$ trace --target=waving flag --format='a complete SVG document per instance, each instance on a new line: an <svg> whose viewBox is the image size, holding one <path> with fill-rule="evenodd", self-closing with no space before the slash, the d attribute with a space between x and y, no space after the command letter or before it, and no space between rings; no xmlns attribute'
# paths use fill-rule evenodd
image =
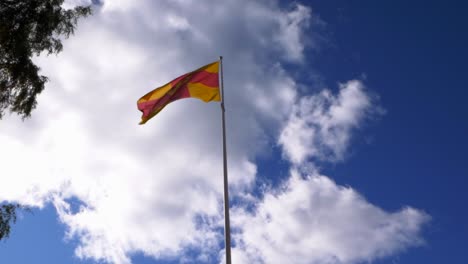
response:
<svg viewBox="0 0 468 264"><path fill-rule="evenodd" d="M221 92L223 88L222 57L221 55L219 61L206 65L196 70L181 76L175 79L167 84L156 89L148 93L138 100L137 104L139 110L143 112L142 119L140 124L144 124L163 109L169 103L179 99L192 97L201 99L206 102L215 101L221 101L223 146L224 189L225 232L226 264L231 264L231 253L229 207L227 163L225 114L224 97L224 93L220 92L219 73L221 71Z"/></svg>
<svg viewBox="0 0 468 264"><path fill-rule="evenodd" d="M206 65L194 71L183 75L164 85L151 91L139 99L137 103L138 108L143 114L140 124L144 124L163 109L168 104L176 100L186 98L197 98L202 100L205 102L216 101L220 101L219 82L218 74L219 70L219 61Z"/></svg>

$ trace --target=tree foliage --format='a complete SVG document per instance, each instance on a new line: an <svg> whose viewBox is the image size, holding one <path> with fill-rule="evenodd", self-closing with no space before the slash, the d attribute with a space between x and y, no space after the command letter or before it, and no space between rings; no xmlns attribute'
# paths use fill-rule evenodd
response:
<svg viewBox="0 0 468 264"><path fill-rule="evenodd" d="M63 0L0 0L0 120L4 114L6 110L17 114L23 118L30 116L37 103L36 98L43 90L47 80L46 76L39 75L40 68L33 63L32 58L43 52L48 54L59 53L63 48L61 38L67 38L73 34L79 18L88 16L91 12L91 7L78 6L73 9L62 9ZM17 210L26 208L18 204L2 204L0 208L0 240L9 236L11 224L16 222Z"/></svg>
<svg viewBox="0 0 468 264"><path fill-rule="evenodd" d="M43 90L47 80L46 76L39 75L40 68L33 63L32 57L45 51L47 54L58 53L62 50L61 36L67 38L74 32L78 19L90 15L92 8L79 6L72 9L62 9L63 0L0 0L0 120L7 109L23 118L29 117L37 103L36 98Z"/></svg>
<svg viewBox="0 0 468 264"><path fill-rule="evenodd" d="M1 240L8 237L10 233L10 226L11 224L16 222L17 217L16 212L17 208L18 209L23 207L17 204L4 204L6 205L1 205L0 210L0 240Z"/></svg>

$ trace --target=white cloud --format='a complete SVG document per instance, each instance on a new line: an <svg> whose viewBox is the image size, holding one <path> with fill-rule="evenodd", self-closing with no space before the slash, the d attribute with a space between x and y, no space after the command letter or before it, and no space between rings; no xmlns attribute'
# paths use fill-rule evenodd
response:
<svg viewBox="0 0 468 264"><path fill-rule="evenodd" d="M309 26L311 15L311 10L304 6L297 6L297 9L289 13L282 17L278 18L280 26L283 30L284 34L277 35L277 40L289 54L288 59L295 60L303 60L304 45L298 45L295 43L302 43L303 34L304 26Z"/></svg>
<svg viewBox="0 0 468 264"><path fill-rule="evenodd" d="M394 254L408 247L421 244L422 240L419 235L421 227L429 218L425 213L409 207L393 213L389 213L369 203L351 188L339 186L328 178L320 175L314 175L304 179L294 170L291 177L282 189L274 193L267 193L262 201L258 205L254 213L247 212L242 208L236 211L237 217L234 226L239 226L241 231L236 236L239 245L234 254L237 263L330 263L359 263Z"/></svg>
<svg viewBox="0 0 468 264"><path fill-rule="evenodd" d="M31 119L22 122L13 116L4 119L0 128L0 158L5 162L3 173L9 177L8 184L0 185L0 200L16 201L40 207L50 202L56 206L61 221L68 227L68 236L79 239L76 255L117 264L130 263L130 255L138 252L157 258L178 256L188 262L181 254L188 247L196 247L200 252L198 262L220 261L216 257L222 237L222 161L219 104L206 104L190 99L173 103L145 126L137 126L140 114L136 109L136 100L154 87L197 67L215 60L220 53L224 56L230 181L233 195L248 196L257 175L256 158L284 128L280 141L287 156L297 165L315 155L317 142L321 139L336 159L342 157L350 136L351 128L358 126L372 102L360 83L350 82L344 85L336 98L328 92L297 99L297 86L293 77L281 64L282 59L299 62L304 59L305 31L313 18L308 7L297 5L285 10L275 1L228 0L224 1L142 1L121 0L104 2L92 16L81 21L75 36L65 41L63 53L56 57L40 57L37 61L50 80ZM401 226L397 231L416 242L423 213L410 209L393 214L387 213L358 198L353 198L353 204L368 206L367 216L396 215L391 223ZM306 200L324 187L311 180L302 181L293 177L287 190L279 196L272 195L278 190L267 192L264 200L257 200L259 210L270 210L270 202L278 198L278 205L296 207L301 204L290 205L287 201L298 192L304 193L298 201ZM258 239L258 256L268 254L266 243L261 237L246 236L250 224L257 227L259 232L266 232L270 225L260 225L262 214L252 215L239 209L233 213L233 220L242 230L238 243L246 245ZM349 243L339 244L322 252L348 260L376 257L379 249L389 249L387 255L413 243L383 236L379 247L357 257L347 252ZM299 127L310 130L308 116L313 113L321 119L321 138L302 136L299 143L294 141L299 131L293 123L300 119ZM239 263L255 261L246 246L232 249ZM308 219L308 215L292 214L288 218L292 224ZM344 193L339 186L331 184L337 191L331 193L335 200L340 200ZM297 226L314 234L314 229L322 227L305 223ZM70 197L83 202L79 210L72 210ZM285 248L301 246L301 241L289 240ZM298 155L294 144L302 144L308 148ZM315 101L328 104L324 109L314 105ZM364 242L355 246L365 249L371 247ZM311 202L308 208L313 212L318 208ZM363 219L352 213L357 224ZM277 230L279 237L286 230ZM278 259L285 258L278 250ZM343 226L344 233L351 232ZM410 220L414 221L412 230Z"/></svg>
<svg viewBox="0 0 468 264"><path fill-rule="evenodd" d="M340 89L339 94L335 96L328 90L324 90L317 94L301 98L297 105L295 105L289 117L288 121L283 128L278 141L283 148L288 159L294 164L300 164L311 158L316 158L322 160L342 160L349 142L352 129L358 127L370 111L373 111L372 98L366 93L362 82L354 80L340 85Z"/></svg>

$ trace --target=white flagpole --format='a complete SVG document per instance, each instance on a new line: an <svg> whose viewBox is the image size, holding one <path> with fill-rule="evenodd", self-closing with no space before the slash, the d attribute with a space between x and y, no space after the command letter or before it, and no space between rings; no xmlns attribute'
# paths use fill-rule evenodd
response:
<svg viewBox="0 0 468 264"><path fill-rule="evenodd" d="M224 94L223 71L222 56L219 57L220 63L220 80L221 100L222 122L223 144L223 150L224 172L224 203L225 225L225 242L226 260L226 264L231 264L231 242L230 231L229 208L228 182L227 162L226 139L225 116Z"/></svg>

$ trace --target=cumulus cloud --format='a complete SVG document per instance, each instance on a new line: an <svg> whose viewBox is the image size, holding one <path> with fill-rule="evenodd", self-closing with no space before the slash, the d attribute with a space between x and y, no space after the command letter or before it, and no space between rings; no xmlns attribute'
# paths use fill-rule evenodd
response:
<svg viewBox="0 0 468 264"><path fill-rule="evenodd" d="M393 213L386 212L368 202L351 188L339 186L329 178L318 174L313 174L304 179L298 172L293 170L291 177L280 190L273 193L267 193L254 212L248 212L241 208L237 212L236 224L242 227L241 232L236 235L239 245L233 256L245 263L359 263L390 255L407 247L422 244L420 235L421 226L430 219L425 213L409 207Z"/></svg>
<svg viewBox="0 0 468 264"><path fill-rule="evenodd" d="M68 227L66 236L77 238L76 256L120 264L131 263L131 254L140 253L156 258L176 258L190 262L183 254L189 248L198 251L195 262L212 263L222 261L222 250L219 245L222 240L222 157L219 104L207 104L191 99L174 102L148 124L138 127L139 113L136 109L136 100L151 89L193 69L217 59L218 54L224 55L230 183L233 196L248 196L257 176L256 157L277 141L283 146L285 156L298 166L310 158L328 155L334 158L341 158L348 144L352 129L360 124L373 103L360 81L344 83L337 97L327 91L299 99L296 81L282 64L283 60L298 62L304 59L307 31L313 29L313 16L310 8L299 4L283 8L275 1L228 0L224 1L151 1L115 0L100 2L94 15L80 22L76 35L65 41L63 53L55 57L40 57L36 60L50 80L31 119L22 122L15 116L5 117L0 128L0 157L4 163L3 172L11 180L0 186L0 201L15 201L39 207L51 202L57 210L60 221ZM353 191L336 185L324 176L312 175L305 180L293 175L284 189L267 191L263 198L251 198L258 211L252 213L241 207L233 211L232 220L241 231L234 237L237 246L233 250L238 263L268 262L268 243L281 243L290 228L294 237L299 232L309 232L307 240L289 238L284 241L285 250L276 252L276 258L283 259L292 252L286 249L301 247L299 253L315 262L333 256L339 260L351 262L387 255L420 242L419 229L426 218L422 212L408 208L396 213L388 213L370 204ZM326 218L326 209L319 204L332 205L329 214L353 218L356 230L336 220L337 232L332 234L330 225L320 225ZM326 238L329 244L306 253L310 242L320 236ZM348 210L339 215L336 210L349 195L348 205L358 210L354 213ZM349 233L365 239L355 244L337 239ZM283 230L277 211L291 211ZM261 236L275 226L280 228L269 240ZM399 237L386 234L392 227ZM67 1L68 6L87 1ZM312 216L317 209L322 209L321 215ZM80 202L77 209L72 204L73 200ZM252 235L250 226L259 228ZM376 245L365 243L369 237ZM330 190L328 196L320 196L326 190ZM351 251L363 249L360 255ZM310 120L314 114L320 121ZM376 238L369 233L381 234Z"/></svg>
<svg viewBox="0 0 468 264"><path fill-rule="evenodd" d="M348 146L352 130L360 126L363 120L372 111L377 111L376 105L373 105L372 98L365 90L363 83L358 80L353 80L340 85L340 89L338 95L333 95L330 90L324 90L317 94L303 97L294 107L290 114L289 118L282 130L278 141L287 157L294 164L300 164L311 158L334 161L343 159L345 150Z"/></svg>

